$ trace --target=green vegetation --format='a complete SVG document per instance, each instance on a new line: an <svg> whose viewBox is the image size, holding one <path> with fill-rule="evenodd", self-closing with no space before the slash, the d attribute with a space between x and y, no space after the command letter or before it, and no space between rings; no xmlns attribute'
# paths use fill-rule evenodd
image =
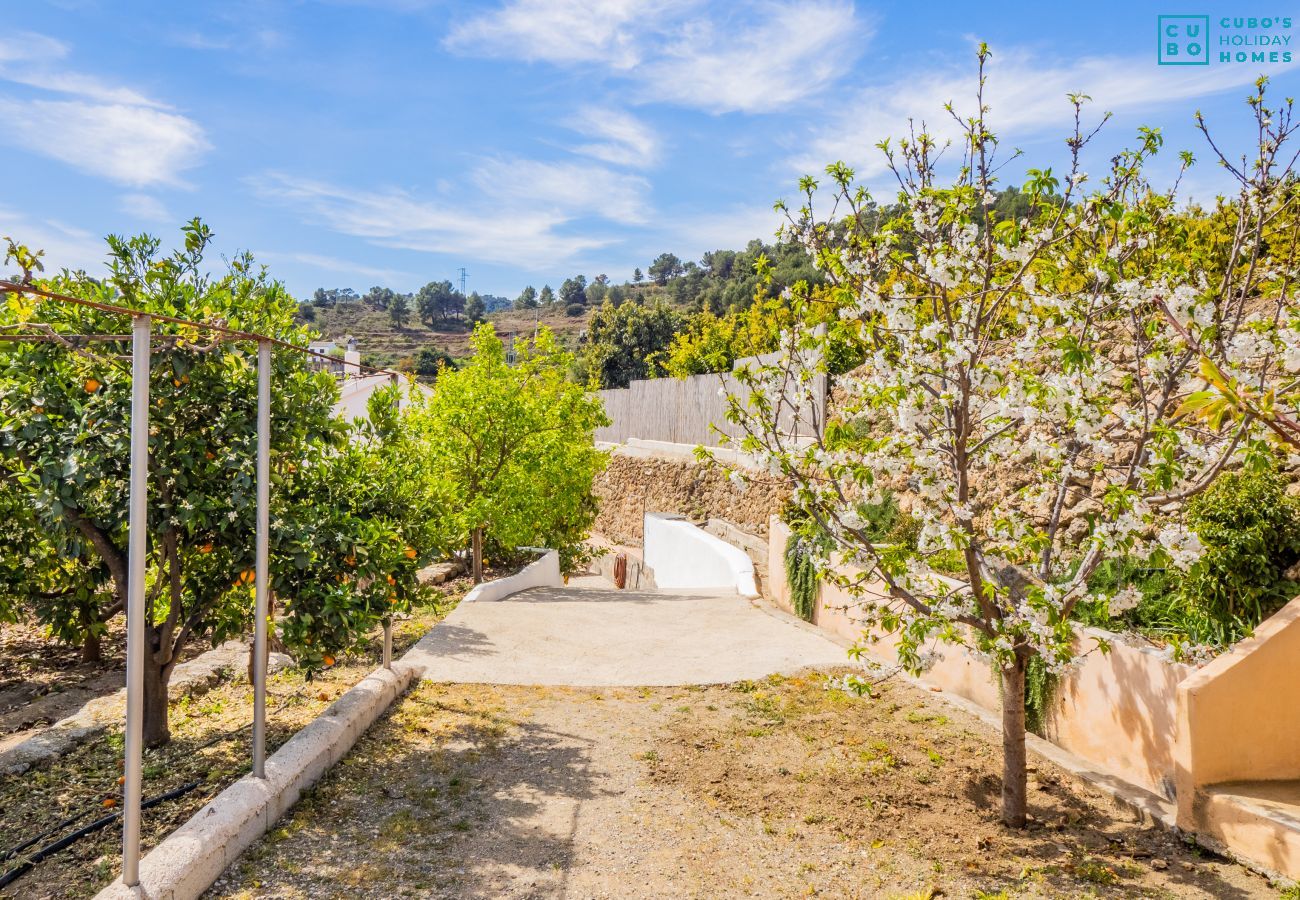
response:
<svg viewBox="0 0 1300 900"><path fill-rule="evenodd" d="M818 594L820 579L808 540L797 533L791 533L787 540L784 556L787 582L790 592L792 605L797 615L806 621L813 622Z"/></svg>
<svg viewBox="0 0 1300 900"><path fill-rule="evenodd" d="M304 354L279 351L272 358L272 590L287 600L278 611L285 643L308 670L327 665L395 610L404 610L417 590L416 569L442 548L441 520L421 484L411 482L394 437L382 432L354 444L350 426L332 413L337 391L332 376L313 370ZM65 641L78 642L92 659L105 624L125 608L131 384L128 341L79 347L73 342L8 343L0 357L0 475L13 521L5 531L25 530L25 553L54 550L48 563L9 567L2 587L11 616L16 603ZM151 389L150 493L148 526L149 610L144 633L153 650L145 669L145 740L151 746L167 742L167 683L186 643L201 636L216 642L245 630L251 622L255 517L256 349L248 342L209 342L209 335L191 327L156 320ZM49 291L174 317L216 321L306 347L310 334L292 320L299 306L246 255L236 256L220 276L206 275L203 256L213 236L196 219L184 228L183 248L165 257L156 238L111 238L108 277L66 272L37 284ZM130 330L127 316L33 296L9 295L0 324L18 333L123 334ZM8 253L32 277L39 260L20 246Z"/></svg>
<svg viewBox="0 0 1300 900"><path fill-rule="evenodd" d="M546 546L559 550L566 572L575 568L584 557L584 545L596 513L591 481L606 463L606 455L593 447L593 431L608 422L599 401L567 377L574 360L558 346L549 330L542 327L534 339L514 343L515 365L508 363L506 348L489 323L476 327L471 340L474 355L464 367L439 375L431 399L418 399L402 418L414 441L412 452L418 459L419 477L443 487L449 499L447 514L457 546L471 545L475 581L482 579L485 540L509 551L524 546Z"/></svg>
<svg viewBox="0 0 1300 900"><path fill-rule="evenodd" d="M1114 628L1117 620L1124 625L1179 646L1186 643L1225 647L1248 635L1260 623L1300 591L1300 584L1286 577L1286 571L1300 560L1300 499L1287 494L1285 480L1272 462L1266 461L1254 468L1227 473L1187 505L1187 521L1206 551L1184 576L1167 569L1165 556L1157 554L1147 561L1120 558L1104 563L1090 581L1091 589L1112 599L1080 607L1080 619L1101 627Z"/></svg>

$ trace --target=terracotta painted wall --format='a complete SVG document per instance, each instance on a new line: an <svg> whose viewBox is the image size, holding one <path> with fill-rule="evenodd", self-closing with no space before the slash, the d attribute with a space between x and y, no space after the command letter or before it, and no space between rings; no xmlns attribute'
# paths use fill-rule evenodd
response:
<svg viewBox="0 0 1300 900"><path fill-rule="evenodd" d="M1300 645L1300 598L1296 598L1257 629L1254 635L1196 672L1181 685L1179 710L1182 739L1179 749L1180 793L1190 797L1196 787L1240 780L1262 781L1300 779Z"/></svg>

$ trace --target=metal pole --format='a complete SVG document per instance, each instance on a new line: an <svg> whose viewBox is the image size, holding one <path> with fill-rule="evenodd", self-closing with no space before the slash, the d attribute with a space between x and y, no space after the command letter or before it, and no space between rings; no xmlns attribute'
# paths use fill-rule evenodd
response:
<svg viewBox="0 0 1300 900"><path fill-rule="evenodd" d="M253 776L265 779L267 643L269 608L269 513L270 491L269 453L270 443L270 403L271 343L263 339L258 344L257 474L256 562L255 581L255 613L253 683L254 698L253 749Z"/></svg>
<svg viewBox="0 0 1300 900"><path fill-rule="evenodd" d="M392 618L391 614L383 620L383 667L388 670L392 670ZM397 375L393 373L390 377L390 384L396 391L393 402L396 411L400 413L400 390Z"/></svg>
<svg viewBox="0 0 1300 900"><path fill-rule="evenodd" d="M126 712L124 762L123 823L123 884L134 888L139 882L142 782L143 721L143 684L145 657L145 617L147 613L145 586L148 526L147 513L150 374L151 369L150 316L142 315L133 318L132 355L132 397L130 453L129 534L128 543Z"/></svg>

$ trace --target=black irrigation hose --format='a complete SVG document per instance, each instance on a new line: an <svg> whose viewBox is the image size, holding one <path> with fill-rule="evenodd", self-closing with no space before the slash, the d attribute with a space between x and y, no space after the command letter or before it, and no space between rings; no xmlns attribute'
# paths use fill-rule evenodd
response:
<svg viewBox="0 0 1300 900"><path fill-rule="evenodd" d="M35 865L51 855L67 848L77 841L110 825L121 817L121 810L95 821L84 827L40 849L26 859L18 866L0 877L0 888L7 886L32 869ZM141 802L141 809L147 809L166 801L178 798L203 784L202 780L196 780L173 790Z"/></svg>

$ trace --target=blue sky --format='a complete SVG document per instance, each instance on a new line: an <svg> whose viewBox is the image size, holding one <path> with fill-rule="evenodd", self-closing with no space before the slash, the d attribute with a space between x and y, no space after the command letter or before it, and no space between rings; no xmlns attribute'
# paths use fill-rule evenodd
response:
<svg viewBox="0 0 1300 900"><path fill-rule="evenodd" d="M104 233L149 231L170 238L184 219L199 214L213 226L222 253L251 248L298 295L322 286L413 288L468 268L470 289L513 297L526 284L556 284L576 272L622 279L666 249L686 258L772 236L774 199L790 196L798 176L845 158L871 183L887 188L875 142L904 128L910 115L946 128L944 101L970 110L975 41L988 41L994 53L988 93L994 130L1027 155L1005 172L1016 183L1027 166L1061 165L1070 90L1092 95L1092 113L1115 112L1089 160L1097 167L1143 123L1162 128L1169 143L1161 171L1172 171L1175 149L1190 148L1202 159L1187 186L1202 198L1225 186L1191 124L1194 110L1203 109L1222 144L1243 152L1251 124L1242 99L1258 73L1272 76L1278 97L1296 91L1295 67L1279 63L1167 67L1156 65L1156 17L1167 4L926 3L831 0L549 0L155 3L29 0L9 7L0 43L1 233L47 249L52 266L97 267ZM1237 16L1258 13L1239 4L1213 4L1176 11Z"/></svg>

